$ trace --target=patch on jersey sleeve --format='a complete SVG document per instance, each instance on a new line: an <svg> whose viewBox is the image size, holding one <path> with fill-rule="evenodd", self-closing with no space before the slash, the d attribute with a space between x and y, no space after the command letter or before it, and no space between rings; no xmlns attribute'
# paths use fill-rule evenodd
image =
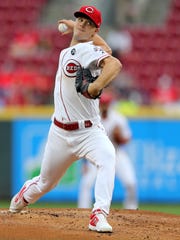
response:
<svg viewBox="0 0 180 240"><path fill-rule="evenodd" d="M71 51L71 54L74 55L75 55L76 51L76 49L74 47Z"/></svg>
<svg viewBox="0 0 180 240"><path fill-rule="evenodd" d="M94 46L94 51L97 52L101 52L103 55L105 52L101 47L95 46Z"/></svg>

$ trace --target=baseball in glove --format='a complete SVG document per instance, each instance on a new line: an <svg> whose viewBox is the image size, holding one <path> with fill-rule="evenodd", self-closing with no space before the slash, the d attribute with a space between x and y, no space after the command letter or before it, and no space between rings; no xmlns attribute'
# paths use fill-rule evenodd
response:
<svg viewBox="0 0 180 240"><path fill-rule="evenodd" d="M102 91L96 96L95 97L90 95L88 92L88 87L90 83L94 82L97 78L98 77L93 77L89 69L85 68L79 68L76 75L75 85L77 92L79 92L85 97L90 99L94 99L99 98L99 95L100 97Z"/></svg>

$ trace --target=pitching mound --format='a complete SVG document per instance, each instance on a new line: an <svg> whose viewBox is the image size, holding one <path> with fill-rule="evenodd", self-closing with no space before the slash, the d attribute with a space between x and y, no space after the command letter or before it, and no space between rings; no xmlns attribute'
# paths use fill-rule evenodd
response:
<svg viewBox="0 0 180 240"><path fill-rule="evenodd" d="M135 210L120 210L112 209L108 220L113 228L113 233L100 233L89 231L87 227L89 219L90 211L89 209L30 209L26 212L15 214L11 214L7 211L1 208L0 213L0 240L14 239L21 240L35 239L40 240L58 239L65 240L69 239L76 240L96 239L121 240L180 240L180 217L177 215L167 214L147 211Z"/></svg>

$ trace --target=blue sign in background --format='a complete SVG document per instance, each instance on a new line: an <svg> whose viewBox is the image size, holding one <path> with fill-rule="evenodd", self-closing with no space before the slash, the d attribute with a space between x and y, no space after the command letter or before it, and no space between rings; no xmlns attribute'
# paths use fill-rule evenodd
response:
<svg viewBox="0 0 180 240"><path fill-rule="evenodd" d="M131 119L129 122L132 130L133 136L131 143L127 145L127 150L134 165L136 172L138 184L138 195L140 201L179 202L180 198L180 143L179 139L180 133L180 123L178 120L152 119ZM13 126L13 160L12 171L13 175L12 190L12 194L15 194L26 180L38 174L40 169L41 162L50 124L50 121L45 119L19 119L14 121ZM67 200L72 201L77 201L81 167L81 162L78 161L70 167L61 181L55 189L45 195L41 200L48 200L63 201ZM124 189L120 182L116 178L113 199L115 201L122 200L124 197Z"/></svg>
<svg viewBox="0 0 180 240"><path fill-rule="evenodd" d="M180 201L180 157L180 143L179 139L180 133L180 121L176 120L165 120L160 119L152 120L146 120L131 120L130 123L131 129L132 127L134 137L129 147L129 151L130 155L133 160L138 180L139 194L139 199L147 201L164 201L173 202Z"/></svg>

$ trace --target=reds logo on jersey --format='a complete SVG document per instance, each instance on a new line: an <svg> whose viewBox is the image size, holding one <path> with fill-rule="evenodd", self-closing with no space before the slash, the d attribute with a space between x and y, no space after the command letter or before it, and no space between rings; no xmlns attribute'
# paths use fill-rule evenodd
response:
<svg viewBox="0 0 180 240"><path fill-rule="evenodd" d="M72 59L69 60L65 63L63 68L64 74L68 77L75 77L76 75L76 71L77 73L78 68L80 68L80 63Z"/></svg>

